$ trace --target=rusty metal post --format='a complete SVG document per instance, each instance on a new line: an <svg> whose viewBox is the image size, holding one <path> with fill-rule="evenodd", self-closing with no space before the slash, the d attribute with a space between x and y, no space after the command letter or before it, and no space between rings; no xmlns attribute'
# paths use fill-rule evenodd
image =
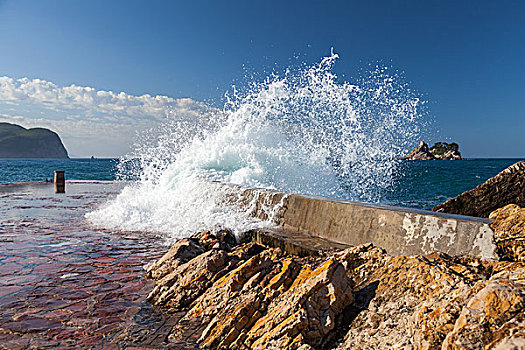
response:
<svg viewBox="0 0 525 350"><path fill-rule="evenodd" d="M55 193L65 193L65 171L54 170L54 177Z"/></svg>

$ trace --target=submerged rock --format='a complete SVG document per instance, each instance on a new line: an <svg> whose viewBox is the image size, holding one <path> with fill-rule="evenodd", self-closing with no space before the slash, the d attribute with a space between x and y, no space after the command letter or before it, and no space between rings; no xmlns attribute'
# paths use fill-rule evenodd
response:
<svg viewBox="0 0 525 350"><path fill-rule="evenodd" d="M525 161L521 161L512 165L493 177L489 179L484 183L449 200L433 208L433 211L480 217L488 217L492 211L510 204L515 204L525 208Z"/></svg>

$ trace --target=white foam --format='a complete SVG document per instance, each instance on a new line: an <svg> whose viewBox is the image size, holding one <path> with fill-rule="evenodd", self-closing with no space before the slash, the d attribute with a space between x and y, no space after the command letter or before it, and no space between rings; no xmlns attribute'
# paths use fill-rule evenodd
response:
<svg viewBox="0 0 525 350"><path fill-rule="evenodd" d="M186 236L196 231L220 226L232 228L238 232L251 228L267 225L235 207L228 206L223 202L228 190L210 186L209 181L227 182L249 187L262 187L294 192L377 202L392 183L392 175L397 163L396 158L407 151L408 144L419 137L419 99L412 97L405 85L399 83L383 69L378 69L358 86L339 82L331 70L338 55L333 54L316 65L295 73L287 72L284 77L273 77L243 93L233 90L222 111L216 111L211 119L191 121L172 115L154 139L139 145L133 153L121 160L119 173L124 179L137 178L137 182L124 188L121 194L100 209L88 214L87 218L97 226L127 230L144 230L166 232L175 238Z"/></svg>

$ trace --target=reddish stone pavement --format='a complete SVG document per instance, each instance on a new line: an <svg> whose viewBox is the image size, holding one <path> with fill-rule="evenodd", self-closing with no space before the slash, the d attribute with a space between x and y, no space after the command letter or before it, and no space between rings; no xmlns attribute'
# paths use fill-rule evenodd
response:
<svg viewBox="0 0 525 350"><path fill-rule="evenodd" d="M41 183L10 185L0 185L0 349L80 349L84 348L103 349L184 349L195 348L196 334L189 334L183 343L170 343L167 336L178 315L167 317L144 300L152 287L151 283L144 280L142 266L146 263L161 256L168 248L161 237L151 233L141 232L113 232L91 228L84 218L84 214L117 192L120 185L112 183L94 182L68 182L65 194L54 194L52 184Z"/></svg>

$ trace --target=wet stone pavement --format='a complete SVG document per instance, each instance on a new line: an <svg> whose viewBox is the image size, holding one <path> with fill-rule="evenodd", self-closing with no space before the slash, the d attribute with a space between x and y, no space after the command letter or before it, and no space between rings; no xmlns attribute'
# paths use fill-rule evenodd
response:
<svg viewBox="0 0 525 350"><path fill-rule="evenodd" d="M94 229L84 220L84 214L117 193L120 185L102 182L68 182L65 194L54 194L53 185L43 183L12 185L0 185L0 349L84 349L184 349L195 348L196 334L188 334L186 340L180 343L170 343L168 339L169 332L178 319L176 315L168 317L152 307L145 299L152 287L151 283L143 279L143 265L165 253L168 247L158 235L142 232L113 232Z"/></svg>

